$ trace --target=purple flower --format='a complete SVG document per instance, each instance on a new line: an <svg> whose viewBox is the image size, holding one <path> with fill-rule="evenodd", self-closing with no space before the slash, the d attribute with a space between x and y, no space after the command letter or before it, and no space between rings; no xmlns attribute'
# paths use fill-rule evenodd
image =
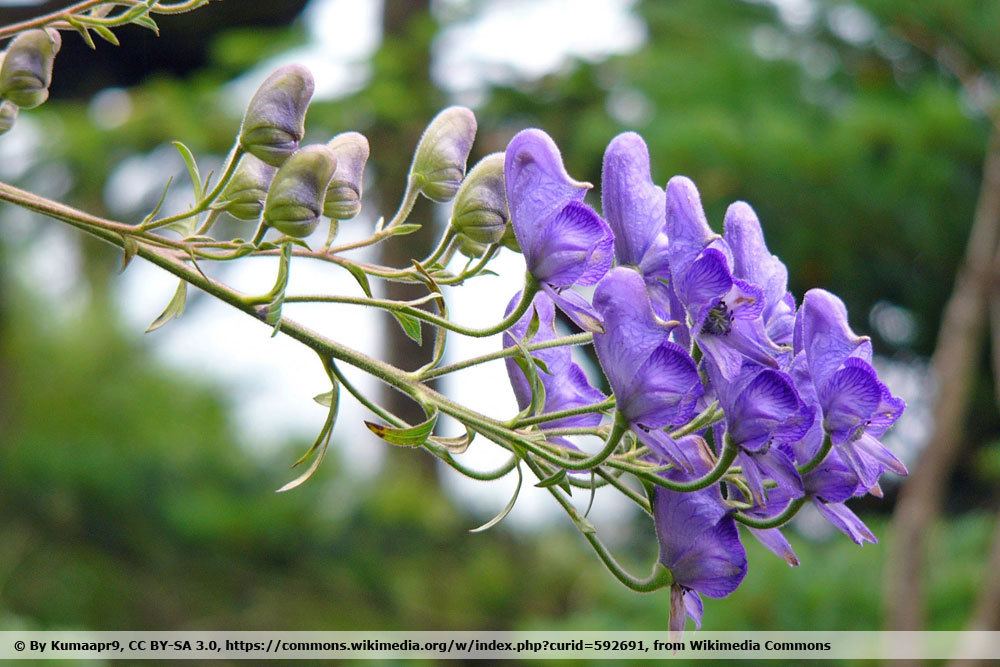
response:
<svg viewBox="0 0 1000 667"><path fill-rule="evenodd" d="M771 254L766 245L760 223L752 208L744 202L736 202L727 209L724 225L724 237L732 251L733 257L734 276L760 287L763 301L762 315L768 337L779 345L791 345L795 313L795 303L793 295L787 290L788 270L778 257Z"/></svg>
<svg viewBox="0 0 1000 667"><path fill-rule="evenodd" d="M773 356L781 352L767 336L761 316L764 309L764 291L758 286L734 276L732 251L726 241L711 231L704 214L697 189L688 178L677 176L668 181L666 195L667 229L670 241L667 251L674 293L687 313L691 335L712 365L717 366L726 380L733 380L739 372L746 358L762 365L775 367L779 365Z"/></svg>
<svg viewBox="0 0 1000 667"><path fill-rule="evenodd" d="M703 388L694 362L686 350L668 340L669 327L654 314L642 276L632 268L618 267L609 272L596 288L593 304L605 323L605 333L594 334L594 347L603 370L616 396L617 408L641 442L671 462L688 469L693 468L685 453L663 429L684 424L693 417L697 401L703 395Z"/></svg>
<svg viewBox="0 0 1000 667"><path fill-rule="evenodd" d="M606 396L590 384L582 368L572 360L571 349L567 347L555 347L532 352L533 356L543 360L547 370L537 371L545 392L544 412L553 412L593 404L605 400ZM557 338L555 326L555 310L551 300L545 293L538 293L533 300L533 307L503 335L504 347L514 345L516 341L523 341L533 316L537 312L539 323L538 329L530 342L539 343ZM505 359L509 378L519 406L523 410L531 404L532 394L529 380L514 360L509 357ZM589 413L543 422L543 426L550 428L569 427L596 427L601 421L601 413ZM507 308L507 314L511 312L520 299L520 294L516 294ZM572 446L568 441L560 439L560 444Z"/></svg>
<svg viewBox="0 0 1000 667"><path fill-rule="evenodd" d="M574 285L594 285L606 274L611 265L613 250L613 235L606 222L582 201L589 184L573 181L565 171L559 151L551 137L538 129L528 129L517 134L508 145L505 156L505 184L513 230L524 255L528 271L555 303L572 321L585 330L599 332L602 328L600 320L583 297L568 289Z"/></svg>
<svg viewBox="0 0 1000 667"><path fill-rule="evenodd" d="M672 572L670 631L682 631L687 615L700 627L702 614L701 595L716 598L726 597L739 586L746 574L748 561L732 514L725 506L717 484L698 491L682 493L656 486L653 495L654 522L660 549L659 561ZM686 436L678 441L677 446L686 450L695 467L690 473L677 469L662 474L676 481L685 481L706 474L712 465L705 442L698 436Z"/></svg>
<svg viewBox="0 0 1000 667"><path fill-rule="evenodd" d="M712 366L708 368L713 385L726 417L726 437L732 445L740 448L737 458L755 502L761 505L767 503L763 484L766 478L772 479L794 496L801 496L803 492L802 482L794 463L790 444L798 441L805 435L815 418L814 410L799 397L791 378L782 372L747 364L740 375L731 382L723 378L720 370Z"/></svg>
<svg viewBox="0 0 1000 667"><path fill-rule="evenodd" d="M907 475L904 464L878 440L899 417L906 405L880 381L871 363L872 351L870 340L866 337L857 336L849 327L846 308L840 299L825 290L813 289L806 293L795 323L794 342L796 354L804 354L804 364L797 359L802 374L802 367L807 368L823 415L823 426L840 455L851 468L865 488L875 488L881 474L888 470L900 475Z"/></svg>
<svg viewBox="0 0 1000 667"><path fill-rule="evenodd" d="M665 191L653 183L650 173L650 160L647 146L638 134L627 132L617 136L608 146L604 155L602 178L602 203L603 213L614 234L615 257L619 265L633 267L643 275L655 313L664 319L683 318L682 309L671 303L672 291L667 284L670 276L667 255L668 240L666 234Z"/></svg>

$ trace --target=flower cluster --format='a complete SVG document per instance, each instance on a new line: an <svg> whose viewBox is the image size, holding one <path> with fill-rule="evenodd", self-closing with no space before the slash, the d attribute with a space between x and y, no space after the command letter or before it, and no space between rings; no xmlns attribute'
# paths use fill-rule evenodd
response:
<svg viewBox="0 0 1000 667"><path fill-rule="evenodd" d="M660 564L671 573L671 629L682 629L687 615L700 625L703 596L722 597L736 590L747 572L747 561L737 524L741 523L769 549L794 566L799 562L779 528L807 501L831 523L857 543L877 540L844 502L855 496L880 495L879 480L884 472L906 475L905 466L878 440L905 409L903 401L892 395L873 368L871 341L851 331L843 302L823 289L812 289L798 302L788 290L786 266L766 247L759 221L750 206L740 201L728 207L721 236L708 225L695 184L683 176L673 177L663 189L652 183L647 146L638 134L625 133L612 140L604 156L601 198L603 217L582 201L589 185L570 179L554 141L534 128L517 134L506 149L504 177L512 228L526 261L530 284L539 286L532 306L506 334L505 344L537 342L555 338L555 308L593 336L594 349L614 398L618 441L609 443L609 452L626 450L655 470L650 506L660 547ZM605 399L572 359L570 347L545 349L539 375L546 413L568 413ZM523 366L508 361L510 379L522 409L531 403L533 395ZM598 425L604 417L585 412L543 426ZM579 451L561 436L548 441L568 454ZM573 287L597 285L590 302Z"/></svg>

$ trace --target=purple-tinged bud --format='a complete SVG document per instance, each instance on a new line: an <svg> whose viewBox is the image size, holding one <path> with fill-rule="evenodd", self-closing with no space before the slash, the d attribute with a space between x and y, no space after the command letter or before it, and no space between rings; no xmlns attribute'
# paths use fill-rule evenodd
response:
<svg viewBox="0 0 1000 667"><path fill-rule="evenodd" d="M288 65L276 69L260 86L249 103L243 121L240 134L240 146L267 164L278 167L296 150L304 134L304 122L307 108L314 91L314 80L309 70L300 65Z"/></svg>
<svg viewBox="0 0 1000 667"><path fill-rule="evenodd" d="M276 172L276 168L265 163L253 155L248 153L243 156L233 176L222 193L219 208L241 220L255 220L259 218L268 190Z"/></svg>
<svg viewBox="0 0 1000 667"><path fill-rule="evenodd" d="M263 217L266 224L289 236L300 238L305 238L317 228L323 208L324 197L335 171L337 162L331 150L325 145L312 145L303 148L292 154L278 170L273 179L265 200Z"/></svg>
<svg viewBox="0 0 1000 667"><path fill-rule="evenodd" d="M361 204L363 173L370 152L368 139L358 132L347 132L335 136L327 145L336 157L337 167L325 197L324 214L332 219L341 220L348 220L357 216L361 209Z"/></svg>
<svg viewBox="0 0 1000 667"><path fill-rule="evenodd" d="M417 146L410 172L416 188L431 200L444 203L451 200L456 194L464 178L467 160L475 137L477 126L473 112L466 107L454 106L442 110L428 125Z"/></svg>
<svg viewBox="0 0 1000 667"><path fill-rule="evenodd" d="M61 47L61 37L57 30L50 29L38 29L21 33L11 43L0 67L0 97L7 99L22 108L29 109L41 105L48 97L54 60Z"/></svg>
<svg viewBox="0 0 1000 667"><path fill-rule="evenodd" d="M14 126L18 113L18 107L12 102L8 100L2 100L0 103L0 134L4 134Z"/></svg>
<svg viewBox="0 0 1000 667"><path fill-rule="evenodd" d="M489 244L498 243L502 238L510 220L504 183L504 153L498 152L485 157L471 169L457 192L452 213L451 224L456 231L479 244Z"/></svg>

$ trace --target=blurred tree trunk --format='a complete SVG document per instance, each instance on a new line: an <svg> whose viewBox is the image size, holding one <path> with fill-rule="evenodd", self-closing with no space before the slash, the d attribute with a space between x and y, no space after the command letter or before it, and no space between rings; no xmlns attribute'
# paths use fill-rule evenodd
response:
<svg viewBox="0 0 1000 667"><path fill-rule="evenodd" d="M425 126L439 106L440 96L431 79L431 45L435 31L429 11L430 0L413 0L408 2L386 1L383 6L383 43L375 58L374 86L379 86L390 98L379 114L370 132L373 158L378 174L377 200L381 211L388 218L396 208L403 195L413 151ZM417 233L382 243L379 247L379 264L400 267L408 266L411 258L422 259L432 248L436 231L432 207L421 197L409 219L425 226ZM415 369L430 359L432 334L428 327L424 327L425 346L419 346L409 339L391 314L379 312L383 334L383 359L397 367ZM391 475L402 471L436 481L437 469L434 459L421 452L393 450L386 463ZM420 407L388 386L384 391L383 406L412 424L423 421L425 417ZM386 282L385 299L413 299L426 293L421 287Z"/></svg>
<svg viewBox="0 0 1000 667"><path fill-rule="evenodd" d="M940 513L945 490L963 444L963 430L972 382L981 350L993 275L993 261L1000 229L1000 131L994 129L987 148L979 197L964 260L958 272L952 294L945 308L932 361L933 374L937 382L937 397L933 410L933 431L927 446L912 469L910 477L901 488L894 516L886 576L887 626L895 630L916 630L925 628L926 618L924 589L927 571L925 566L927 537Z"/></svg>

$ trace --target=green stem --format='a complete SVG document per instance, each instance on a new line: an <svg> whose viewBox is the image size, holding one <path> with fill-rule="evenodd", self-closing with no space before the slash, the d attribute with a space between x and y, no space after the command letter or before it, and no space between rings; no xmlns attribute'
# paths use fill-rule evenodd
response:
<svg viewBox="0 0 1000 667"><path fill-rule="evenodd" d="M1 27L0 28L0 40L31 29L41 28L87 10L93 7L103 4L107 0L87 0L39 17Z"/></svg>
<svg viewBox="0 0 1000 667"><path fill-rule="evenodd" d="M421 376L421 380L427 380L462 370L491 361L518 355L522 349L515 345L490 353L447 365L428 371ZM563 346L572 346L588 344L592 341L593 333L586 332L552 339L542 342L525 344L524 346L529 352Z"/></svg>
<svg viewBox="0 0 1000 667"><path fill-rule="evenodd" d="M189 210L145 223L137 228L141 231L149 231L164 227L178 221L197 215L206 210L216 200L233 176L245 149L237 142L230 151L221 176L215 186L206 194Z"/></svg>
<svg viewBox="0 0 1000 667"><path fill-rule="evenodd" d="M426 267L432 264L442 256L455 236L455 233L453 228L449 226L445 233L440 240L437 246L430 255L420 262L422 266Z"/></svg>
<svg viewBox="0 0 1000 667"><path fill-rule="evenodd" d="M602 412L615 407L615 398L611 397L601 402L593 404L546 413L515 420L509 423L512 428L518 428L546 422L573 416L581 415L596 412Z"/></svg>
<svg viewBox="0 0 1000 667"><path fill-rule="evenodd" d="M562 466L568 470L587 470L602 465L618 446L622 438L629 428L628 424L621 412L616 413L612 429L606 441L604 446L599 452L592 456L578 461L574 461L569 465Z"/></svg>
<svg viewBox="0 0 1000 667"><path fill-rule="evenodd" d="M554 497L583 535L607 569L624 585L634 591L643 593L656 591L673 583L672 573L658 562L654 566L649 576L642 578L636 577L627 571L615 558L597 536L594 529L557 487L551 486L546 488ZM544 474L538 467L537 463L526 459L526 463L539 478L544 478Z"/></svg>
<svg viewBox="0 0 1000 667"><path fill-rule="evenodd" d="M624 469L639 477L656 485L673 491L688 492L699 490L707 487L719 481L726 473L735 459L739 449L727 435L720 455L712 469L701 478L687 482L678 482L668 479L637 466L631 466L627 464L618 464L626 466Z"/></svg>
<svg viewBox="0 0 1000 667"><path fill-rule="evenodd" d="M768 519L758 519L747 515L741 512L734 513L734 518L739 522L750 527L757 529L766 529L777 528L788 522L804 505L806 498L804 497L791 501L784 511L777 515Z"/></svg>
<svg viewBox="0 0 1000 667"><path fill-rule="evenodd" d="M832 440L830 435L826 433L822 444L816 455L804 464L796 468L802 476L812 471L822 463L832 448Z"/></svg>
<svg viewBox="0 0 1000 667"><path fill-rule="evenodd" d="M512 313L494 326L483 329L477 329L463 326L424 310L395 301L362 297L350 297L327 295L298 295L286 297L285 303L336 303L369 306L403 313L462 335L473 337L487 337L505 330L515 323L526 311L537 289L533 279L529 279L524 288L521 301Z"/></svg>

